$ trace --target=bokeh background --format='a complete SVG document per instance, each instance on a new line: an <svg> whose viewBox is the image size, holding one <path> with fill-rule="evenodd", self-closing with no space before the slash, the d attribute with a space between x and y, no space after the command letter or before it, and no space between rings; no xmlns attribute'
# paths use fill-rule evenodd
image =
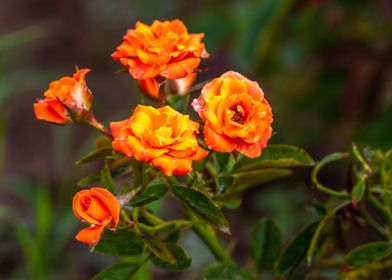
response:
<svg viewBox="0 0 392 280"><path fill-rule="evenodd" d="M109 57L128 28L132 28L137 20L150 23L155 19L182 19L193 33L204 32L207 49L211 55L200 67L205 70L198 77L199 81L215 77L228 70L235 70L260 83L274 111L274 135L271 142L296 145L306 148L317 160L328 152L349 150L352 142L386 149L392 147L392 0L191 0L119 0L115 1L99 0L90 1L72 0L63 1L43 0L0 0L0 279L87 279L115 261L111 257L90 253L85 245L74 240L74 235L83 225L73 217L71 209L72 196L77 191L76 182L98 166L75 167L73 162L91 148L97 133L82 125L61 127L49 125L35 120L32 105L35 99L41 97L51 81L72 73L76 65L93 69L86 79L94 95L96 117L106 124L127 117L140 98L135 82L126 74L114 74L121 66ZM226 211L236 241L228 244L239 263L246 264L249 253L248 240L251 227L262 215L269 215L277 219L286 240L313 216L306 205L315 195L309 183L308 170L299 170L294 177L247 191L240 209ZM214 259L190 232L186 232L181 240L193 258L192 270L179 274L171 274L157 269L151 272L145 267L136 279L198 279L199 272ZM324 179L327 184L344 181L343 170L331 170ZM159 206L164 216L176 211L164 202Z"/></svg>

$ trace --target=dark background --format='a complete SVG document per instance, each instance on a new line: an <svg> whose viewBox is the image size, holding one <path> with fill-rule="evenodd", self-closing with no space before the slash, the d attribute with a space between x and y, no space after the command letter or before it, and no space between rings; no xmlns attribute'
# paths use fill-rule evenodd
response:
<svg viewBox="0 0 392 280"><path fill-rule="evenodd" d="M114 261L111 257L89 253L87 246L74 240L74 234L83 226L73 215L71 208L72 195L77 191L76 182L95 167L76 168L72 163L90 149L97 133L82 125L62 127L49 125L35 120L32 108L35 99L41 97L51 81L73 73L75 66L92 68L86 79L94 95L96 117L105 123L126 118L140 98L135 82L126 74L113 74L122 67L110 57L125 32L139 20L149 24L155 19L163 20L181 18L193 33L205 32L205 44L211 56L202 63L201 68L207 70L197 77L199 81L215 77L228 70L235 70L259 82L272 106L274 114L274 133L271 142L297 145L305 148L317 159L330 152L348 150L353 141L362 146L368 145L384 149L391 148L392 126L392 0L271 0L239 1L122 0L114 1L100 0L92 1L70 0L64 1L42 0L1 0L0 5L0 261L0 279L87 279ZM242 264L246 264L249 249L247 243L251 226L264 214L274 216L283 230L286 240L311 217L306 205L313 195L306 171L300 171L293 178L247 191L241 208L225 212L232 224L233 236L237 241L233 246L235 258ZM212 257L190 232L185 234L181 241L188 249L193 258L193 268L186 273L173 275L157 270L153 272L157 279L195 279L204 265L212 261ZM334 183L343 181L340 171L326 175L326 182ZM159 206L167 216L178 209L167 209L165 202ZM364 239L372 239L365 232Z"/></svg>

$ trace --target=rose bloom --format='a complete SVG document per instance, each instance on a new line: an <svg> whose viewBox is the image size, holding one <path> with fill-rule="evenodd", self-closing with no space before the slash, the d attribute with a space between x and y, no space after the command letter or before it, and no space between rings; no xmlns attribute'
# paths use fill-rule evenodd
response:
<svg viewBox="0 0 392 280"><path fill-rule="evenodd" d="M66 124L71 123L74 121L79 121L85 118L91 110L93 101L93 97L86 83L85 76L91 69L80 69L71 77L67 76L52 82L47 90L44 94L45 98L37 101L34 105L34 111L37 119L57 124Z"/></svg>
<svg viewBox="0 0 392 280"><path fill-rule="evenodd" d="M94 245L99 241L101 233L102 233L105 227L111 230L115 230L119 220L120 205L115 196L107 190L102 188L92 188L88 190L83 190L77 193L76 194L73 199L73 210L76 217L85 222L91 224L91 226L80 231L76 236L77 240L85 243Z"/></svg>
<svg viewBox="0 0 392 280"><path fill-rule="evenodd" d="M168 106L163 107L156 109L150 106L146 106L138 105L129 119L117 122L112 122L110 125L114 139L112 145L115 150L138 160L150 162L154 166L159 168L168 176L184 174L192 170L192 160L200 160L206 156L207 152L199 146L196 137L198 132L199 124L189 119L189 115L183 115Z"/></svg>
<svg viewBox="0 0 392 280"><path fill-rule="evenodd" d="M271 108L269 104L265 98L262 90L257 83L249 80L237 72L229 71L204 86L200 97L192 102L192 106L199 114L202 119L205 123L204 130L204 136L207 146L211 149L220 152L230 152L236 150L248 157L253 158L259 157L271 136L272 131L271 124L273 120Z"/></svg>
<svg viewBox="0 0 392 280"><path fill-rule="evenodd" d="M113 59L118 60L128 69L133 78L140 80L142 89L153 97L157 98L160 84L166 79L178 79L183 78L194 72L195 69L199 66L201 59L209 56L205 49L205 45L200 41L204 37L204 33L193 34L189 34L186 27L181 20L177 19L172 21L154 21L150 26L140 22L136 23L135 29L129 29L123 39L123 41L112 55Z"/></svg>

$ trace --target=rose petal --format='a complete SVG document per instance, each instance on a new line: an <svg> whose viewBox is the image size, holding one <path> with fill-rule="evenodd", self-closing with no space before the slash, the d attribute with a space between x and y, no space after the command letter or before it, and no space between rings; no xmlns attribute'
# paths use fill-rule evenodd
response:
<svg viewBox="0 0 392 280"><path fill-rule="evenodd" d="M76 239L81 242L93 245L98 243L99 240L104 228L103 226L99 226L93 225L93 226L83 229L76 235Z"/></svg>

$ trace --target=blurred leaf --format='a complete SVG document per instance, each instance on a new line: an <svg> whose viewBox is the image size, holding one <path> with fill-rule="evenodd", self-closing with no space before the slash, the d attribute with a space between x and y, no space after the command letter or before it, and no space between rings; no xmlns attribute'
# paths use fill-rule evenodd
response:
<svg viewBox="0 0 392 280"><path fill-rule="evenodd" d="M280 248L282 236L281 232L275 221L268 218L263 218L256 226L253 231L251 240L252 252L253 257L255 260L258 271L260 272L264 269L268 269L272 267L277 256Z"/></svg>
<svg viewBox="0 0 392 280"><path fill-rule="evenodd" d="M352 190L351 196L352 196L353 201L357 202L361 201L365 193L366 189L366 184L364 180L360 179L357 184L356 184Z"/></svg>
<svg viewBox="0 0 392 280"><path fill-rule="evenodd" d="M237 59L239 65L244 65L248 62L246 66L249 67L254 60L263 61L265 59L274 36L278 33L277 30L285 18L286 15L290 10L293 0L265 0L261 1L254 1L247 5L241 5L247 8L242 10L242 13L236 12L239 17L236 21L242 24L241 29L237 31L240 35L239 40L236 46Z"/></svg>
<svg viewBox="0 0 392 280"><path fill-rule="evenodd" d="M121 262L114 265L102 271L98 274L91 279L96 280L129 280L130 277L137 272L141 264L140 263L125 261L126 262Z"/></svg>
<svg viewBox="0 0 392 280"><path fill-rule="evenodd" d="M166 98L166 100L171 107L180 112L184 114L185 114L189 103L190 94L186 94L182 96L177 94L172 94L174 95L168 95Z"/></svg>
<svg viewBox="0 0 392 280"><path fill-rule="evenodd" d="M220 173L226 173L230 172L231 166L230 165L234 163L234 161L231 155L231 153L214 153L214 157L215 165L217 168L217 172Z"/></svg>
<svg viewBox="0 0 392 280"><path fill-rule="evenodd" d="M102 168L100 173L101 181L102 184L101 185L102 187L107 189L111 192L114 192L115 188L115 184L112 177L109 165L107 160L105 159L103 168Z"/></svg>
<svg viewBox="0 0 392 280"><path fill-rule="evenodd" d="M321 215L325 215L327 214L327 210L324 204L321 202L317 200L313 200L310 202L310 206L314 209L317 214Z"/></svg>
<svg viewBox="0 0 392 280"><path fill-rule="evenodd" d="M234 183L230 186L226 185L225 187L230 187L227 189L222 189L220 194L215 198L218 200L224 202L238 199L239 194L245 190L249 188L262 185L262 184L270 182L274 180L288 176L292 174L292 170L283 168L267 168L253 171L237 173L233 175L234 179Z"/></svg>
<svg viewBox="0 0 392 280"><path fill-rule="evenodd" d="M179 219L180 220L172 220L158 224L159 225L152 226L150 227L150 231L153 232L167 232L169 233L177 230L186 228L191 227L193 223L191 221L187 220L183 220Z"/></svg>
<svg viewBox="0 0 392 280"><path fill-rule="evenodd" d="M165 195L167 191L167 188L165 184L155 184L157 185L148 186L146 190L140 194L138 194L132 198L129 202L131 206L141 206L147 204L151 202L159 199Z"/></svg>
<svg viewBox="0 0 392 280"><path fill-rule="evenodd" d="M0 52L3 52L8 49L12 49L21 45L28 43L28 42L36 39L43 36L45 32L44 27L42 24L36 24L34 25L28 26L18 30L4 34L0 35Z"/></svg>
<svg viewBox="0 0 392 280"><path fill-rule="evenodd" d="M93 184L98 183L101 181L101 174L99 173L94 173L96 174L92 174L82 179L77 182L77 186L81 187L88 186ZM121 167L115 168L111 170L111 174L112 178L121 177L125 175L130 173L132 169L131 168L130 166L123 166Z"/></svg>
<svg viewBox="0 0 392 280"><path fill-rule="evenodd" d="M225 218L221 212L210 199L203 194L197 191L183 187L173 186L173 192L176 196L178 198L194 213L199 217L217 228L222 231L227 233L231 232L229 230L228 223Z"/></svg>
<svg viewBox="0 0 392 280"><path fill-rule="evenodd" d="M227 175L225 176L221 176L216 178L217 192L216 194L219 195L223 194L229 190L232 186L235 180L233 176Z"/></svg>
<svg viewBox="0 0 392 280"><path fill-rule="evenodd" d="M105 148L100 148L90 153L86 156L75 162L76 165L79 165L92 162L101 160L105 159L105 157L112 155L113 150L112 149L111 147L103 147Z"/></svg>
<svg viewBox="0 0 392 280"><path fill-rule="evenodd" d="M218 264L209 265L211 266L207 267L203 274L203 279L206 280L249 280L254 278L248 273L236 267L227 265L228 264L220 263L216 263Z"/></svg>
<svg viewBox="0 0 392 280"><path fill-rule="evenodd" d="M317 177L320 170L327 164L344 158L348 156L348 155L349 154L345 153L336 152L328 155L323 158L314 168L312 172L311 177L312 182L316 187L318 190L328 194L332 196L341 197L349 197L350 195L345 191L339 191L332 189L329 188L323 185L318 181Z"/></svg>
<svg viewBox="0 0 392 280"><path fill-rule="evenodd" d="M176 259L168 248L166 243L164 243L161 239L154 235L146 233L143 234L143 239L146 246L151 253L164 262L174 265L176 264Z"/></svg>
<svg viewBox="0 0 392 280"><path fill-rule="evenodd" d="M311 241L307 253L306 257L307 265L310 266L311 264L312 259L318 244L322 231L326 225L335 215L339 210L348 205L352 202L348 200L346 200L342 202L339 201L339 204L332 208L329 208L327 213L319 223L311 239Z"/></svg>
<svg viewBox="0 0 392 280"><path fill-rule="evenodd" d="M133 232L127 229L119 229L115 232L107 230L104 231L99 242L94 249L95 251L112 255L117 256L129 256L138 255L143 252L143 240L139 237Z"/></svg>
<svg viewBox="0 0 392 280"><path fill-rule="evenodd" d="M265 168L284 167L300 167L313 166L314 162L307 152L302 149L298 147L286 145L268 145L263 151L262 155L259 158L253 159L243 156L238 161L233 168L233 172L241 172L245 171Z"/></svg>
<svg viewBox="0 0 392 280"><path fill-rule="evenodd" d="M112 142L113 140L107 136L102 135L102 136L97 137L95 140L95 147L96 149L105 148L105 147L107 148L112 146Z"/></svg>
<svg viewBox="0 0 392 280"><path fill-rule="evenodd" d="M279 259L277 265L277 270L278 274L282 275L287 273L289 275L293 273L300 264L305 258L310 245L311 240L319 223L318 221L310 224L297 235L290 243Z"/></svg>
<svg viewBox="0 0 392 280"><path fill-rule="evenodd" d="M353 268L356 269L360 268L370 263L379 261L391 255L392 253L392 243L388 242L372 242L374 243L369 243L358 247L352 250L345 258L345 262Z"/></svg>
<svg viewBox="0 0 392 280"><path fill-rule="evenodd" d="M92 174L82 179L77 182L77 186L82 187L89 186L96 183L99 183L101 179L101 175L97 173L96 174Z"/></svg>
<svg viewBox="0 0 392 280"><path fill-rule="evenodd" d="M235 19L232 15L230 10L225 9L225 5L208 5L209 7L205 5L193 18L190 28L193 32L202 32L206 35L203 41L207 47L207 51L212 54L223 44L233 36L233 31L236 27L236 23ZM216 3L220 1L216 1Z"/></svg>
<svg viewBox="0 0 392 280"><path fill-rule="evenodd" d="M269 169L264 169L247 172L243 172L234 174L235 181L232 188L236 191L241 191L250 187L261 185L280 178L288 176L292 174L292 170L284 168L267 168Z"/></svg>
<svg viewBox="0 0 392 280"><path fill-rule="evenodd" d="M160 259L156 257L152 257L152 262L157 266L163 269L174 272L180 272L185 270L191 266L192 260L185 252L183 248L177 244L167 243L166 245L169 250L174 257L175 259L175 263L173 264L163 261Z"/></svg>

